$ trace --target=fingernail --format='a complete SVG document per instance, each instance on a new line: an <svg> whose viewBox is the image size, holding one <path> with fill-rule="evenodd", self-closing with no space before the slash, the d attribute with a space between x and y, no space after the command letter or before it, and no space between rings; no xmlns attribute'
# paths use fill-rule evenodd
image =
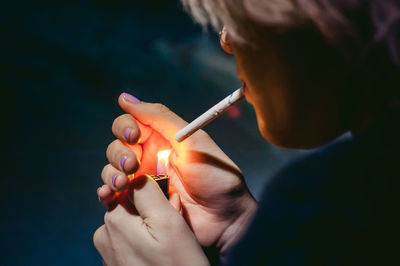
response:
<svg viewBox="0 0 400 266"><path fill-rule="evenodd" d="M118 174L115 174L112 178L112 184L115 188L116 186L116 184L115 183L118 177Z"/></svg>
<svg viewBox="0 0 400 266"><path fill-rule="evenodd" d="M131 141L130 140L130 136L131 130L130 128L126 128L124 132L124 136L127 142Z"/></svg>
<svg viewBox="0 0 400 266"><path fill-rule="evenodd" d="M128 156L124 155L121 160L120 162L121 170L124 170L124 164L127 158L127 157Z"/></svg>
<svg viewBox="0 0 400 266"><path fill-rule="evenodd" d="M132 104L137 104L141 103L141 101L132 95L127 93L123 93L123 95L124 99L128 101L129 102L134 103Z"/></svg>

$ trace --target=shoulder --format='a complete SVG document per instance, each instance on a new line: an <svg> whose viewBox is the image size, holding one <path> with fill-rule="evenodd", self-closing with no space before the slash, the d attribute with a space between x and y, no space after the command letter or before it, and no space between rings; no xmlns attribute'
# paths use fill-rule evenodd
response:
<svg viewBox="0 0 400 266"><path fill-rule="evenodd" d="M311 154L293 162L288 165L279 172L265 189L264 197L269 197L273 192L287 189L292 190L297 187L314 190L314 188L340 191L364 188L368 185L375 185L389 180L396 181L396 177L400 177L400 171L398 170L400 146L400 126L394 125L387 126L386 124L371 129L355 137L352 136L342 141L336 142L316 151Z"/></svg>
<svg viewBox="0 0 400 266"><path fill-rule="evenodd" d="M398 193L400 174L398 169L399 159L398 130L380 128L329 146L292 163L277 174L271 183L266 187L259 205L259 210L247 233L238 245L233 257L236 262L231 265L286 265L290 264L301 265L346 264L367 262L381 259L384 253L388 260L387 254L391 249L391 243L396 241L398 216L396 211L399 201ZM240 262L241 252L247 252L252 254Z"/></svg>

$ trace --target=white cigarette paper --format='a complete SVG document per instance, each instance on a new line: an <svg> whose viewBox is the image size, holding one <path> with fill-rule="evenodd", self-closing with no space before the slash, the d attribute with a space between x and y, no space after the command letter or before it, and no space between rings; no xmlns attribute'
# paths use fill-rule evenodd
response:
<svg viewBox="0 0 400 266"><path fill-rule="evenodd" d="M221 101L208 110L185 127L175 134L175 140L179 142L183 141L194 133L198 130L202 128L215 119L228 109L231 105L239 101L244 98L243 88L239 88Z"/></svg>

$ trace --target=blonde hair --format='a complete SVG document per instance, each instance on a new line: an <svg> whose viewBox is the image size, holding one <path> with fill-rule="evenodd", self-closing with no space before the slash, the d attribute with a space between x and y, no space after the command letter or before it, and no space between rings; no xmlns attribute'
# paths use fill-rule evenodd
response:
<svg viewBox="0 0 400 266"><path fill-rule="evenodd" d="M205 28L210 25L217 31L221 31L222 25L228 29L230 37L240 42L244 42L255 37L255 26L258 25L268 26L276 28L284 28L291 27L304 21L295 1L273 0L269 1L251 0L181 0L186 11L190 13L195 20Z"/></svg>
<svg viewBox="0 0 400 266"><path fill-rule="evenodd" d="M395 95L399 98L400 70L400 0L181 0L184 7L192 16L198 22L206 28L210 25L218 32L224 24L230 37L238 42L244 43L255 42L258 47L263 47L263 43L257 43L268 30L280 34L292 29L309 30L319 33L331 44L359 65L364 77L371 81L366 84L378 94L384 94L375 90L379 87L386 87L386 95Z"/></svg>
<svg viewBox="0 0 400 266"><path fill-rule="evenodd" d="M394 0L264 0L181 0L184 7L193 17L199 23L205 28L210 25L217 31L221 30L222 24L226 26L230 36L237 41L242 42L252 41L258 35L267 28L281 32L292 28L313 28L317 30L327 39L336 45L346 49L350 47L354 51L369 49L376 44L383 45L389 51L394 62L400 67L399 37L400 11L400 0Z"/></svg>

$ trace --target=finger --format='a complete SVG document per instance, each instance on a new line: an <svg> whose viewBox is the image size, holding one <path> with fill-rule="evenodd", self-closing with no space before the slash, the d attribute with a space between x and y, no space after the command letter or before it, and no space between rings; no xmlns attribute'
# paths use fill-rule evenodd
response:
<svg viewBox="0 0 400 266"><path fill-rule="evenodd" d="M111 189L108 185L103 185L103 186L97 189L97 192L98 198L101 204L105 206L107 208L112 207L115 202L117 198L117 196Z"/></svg>
<svg viewBox="0 0 400 266"><path fill-rule="evenodd" d="M114 256L111 254L113 251L111 247L110 249L110 239L109 234L105 225L103 225L97 229L93 236L93 242L97 250L102 257L102 259L103 265L107 265L104 258L111 258Z"/></svg>
<svg viewBox="0 0 400 266"><path fill-rule="evenodd" d="M178 149L183 145L174 140L174 136L178 131L188 124L182 119L163 105L159 104L148 103L142 102L136 102L130 99L132 96L124 92L119 98L119 103L122 109L133 116L136 119L145 125L149 126L159 132L162 136L168 140L175 149ZM193 134L191 138L186 141L190 144L193 144L199 140L206 134L201 130Z"/></svg>
<svg viewBox="0 0 400 266"><path fill-rule="evenodd" d="M105 225L103 225L97 229L93 236L93 242L95 247L102 256L103 252L104 243L108 240L106 240L107 236Z"/></svg>
<svg viewBox="0 0 400 266"><path fill-rule="evenodd" d="M103 182L109 186L113 191L120 191L126 188L128 188L127 187L129 183L129 179L127 175L114 167L110 164L109 164L104 167L102 172L101 175Z"/></svg>
<svg viewBox="0 0 400 266"><path fill-rule="evenodd" d="M142 143L146 141L150 135L152 130L148 127L137 121L129 114L124 114L115 119L112 126L112 131L115 136L122 141L130 144L134 144L139 142Z"/></svg>
<svg viewBox="0 0 400 266"><path fill-rule="evenodd" d="M142 144L136 144L132 145L124 143L122 143L126 146L132 151L133 151L135 155L137 160L138 160L140 166L141 162L143 153L143 149Z"/></svg>
<svg viewBox="0 0 400 266"><path fill-rule="evenodd" d="M150 218L164 217L166 212L175 211L164 195L160 188L154 180L148 176L145 175L134 178L131 184L130 191L132 202L139 214L143 219Z"/></svg>
<svg viewBox="0 0 400 266"><path fill-rule="evenodd" d="M114 140L108 147L106 153L107 158L110 163L116 168L127 174L131 174L135 172L138 168L139 167L139 163L136 156L132 150L128 147L123 144L120 140Z"/></svg>

